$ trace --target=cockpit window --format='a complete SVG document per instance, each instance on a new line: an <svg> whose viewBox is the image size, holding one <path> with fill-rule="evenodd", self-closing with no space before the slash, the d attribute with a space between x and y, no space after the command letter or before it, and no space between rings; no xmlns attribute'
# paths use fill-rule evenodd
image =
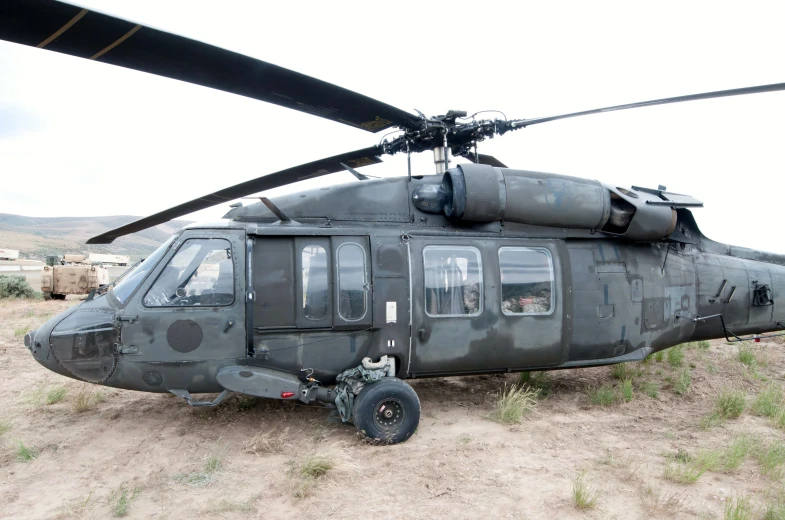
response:
<svg viewBox="0 0 785 520"><path fill-rule="evenodd" d="M188 239L180 248L160 274L144 298L144 305L150 307L173 306L218 306L229 305L234 302L234 280L233 261L230 242L223 239Z"/></svg>
<svg viewBox="0 0 785 520"><path fill-rule="evenodd" d="M148 274L159 262L169 248L175 237L171 237L143 261L132 268L122 275L121 280L118 280L110 292L121 304L125 304L128 299L138 287Z"/></svg>

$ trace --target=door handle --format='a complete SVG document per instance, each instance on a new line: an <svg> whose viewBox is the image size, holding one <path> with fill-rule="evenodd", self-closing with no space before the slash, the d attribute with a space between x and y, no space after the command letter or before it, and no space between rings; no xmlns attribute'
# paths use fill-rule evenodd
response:
<svg viewBox="0 0 785 520"><path fill-rule="evenodd" d="M226 324L223 331L225 334L234 324L234 320L232 319L230 319Z"/></svg>
<svg viewBox="0 0 785 520"><path fill-rule="evenodd" d="M424 328L420 328L418 331L418 337L421 342L427 342L428 339L430 334L428 330Z"/></svg>

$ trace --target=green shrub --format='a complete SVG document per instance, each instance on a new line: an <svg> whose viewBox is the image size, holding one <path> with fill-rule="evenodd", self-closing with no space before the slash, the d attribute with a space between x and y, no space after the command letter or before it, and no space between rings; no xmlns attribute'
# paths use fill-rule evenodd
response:
<svg viewBox="0 0 785 520"><path fill-rule="evenodd" d="M25 277L20 275L0 275L0 298L35 298L35 292L31 286L27 282Z"/></svg>
<svg viewBox="0 0 785 520"><path fill-rule="evenodd" d="M664 351L659 351L655 353L654 356L655 361L660 362L662 362L665 354Z"/></svg>
<svg viewBox="0 0 785 520"><path fill-rule="evenodd" d="M775 417L779 414L783 407L783 394L782 389L773 385L768 387L759 394L756 400L753 404L752 408L755 414L764 417Z"/></svg>
<svg viewBox="0 0 785 520"><path fill-rule="evenodd" d="M739 347L738 358L741 363L751 367L757 364L757 359L755 353L751 347L743 344Z"/></svg>
<svg viewBox="0 0 785 520"><path fill-rule="evenodd" d="M691 386L691 377L689 371L685 368L679 375L676 380L672 382L672 388L675 393L681 395L686 394L689 390Z"/></svg>
<svg viewBox="0 0 785 520"><path fill-rule="evenodd" d="M669 364L673 367L682 367L684 360L684 345L678 345L673 347L672 347L667 350L667 359Z"/></svg>
<svg viewBox="0 0 785 520"><path fill-rule="evenodd" d="M754 452L754 456L761 466L762 472L775 480L779 480L782 475L782 470L781 466L785 463L785 444L777 441L773 443L766 448L759 446Z"/></svg>
<svg viewBox="0 0 785 520"><path fill-rule="evenodd" d="M619 380L623 381L631 377L628 367L627 363L620 363L612 366L610 372L612 377Z"/></svg>
<svg viewBox="0 0 785 520"><path fill-rule="evenodd" d="M589 395L590 399L593 404L603 406L607 406L613 403L615 399L614 391L610 386L606 385L602 385L602 386L595 388L589 390Z"/></svg>
<svg viewBox="0 0 785 520"><path fill-rule="evenodd" d="M724 390L718 397L715 403L715 411L722 419L733 419L737 418L742 414L746 407L746 396L742 391Z"/></svg>
<svg viewBox="0 0 785 520"><path fill-rule="evenodd" d="M631 379L625 379L622 384L621 389L622 398L628 402L632 400L633 396L633 387Z"/></svg>
<svg viewBox="0 0 785 520"><path fill-rule="evenodd" d="M551 382L548 378L548 374L545 372L522 372L520 375L520 383L530 388L539 392L537 397L542 398L547 397L551 392Z"/></svg>
<svg viewBox="0 0 785 520"><path fill-rule="evenodd" d="M659 389L657 383L653 382L646 382L643 387L644 393L651 398L656 399L659 395Z"/></svg>

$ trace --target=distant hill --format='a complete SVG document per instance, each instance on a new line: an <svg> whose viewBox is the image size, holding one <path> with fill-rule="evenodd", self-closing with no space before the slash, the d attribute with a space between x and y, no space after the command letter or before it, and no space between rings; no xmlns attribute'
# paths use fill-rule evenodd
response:
<svg viewBox="0 0 785 520"><path fill-rule="evenodd" d="M116 239L112 244L102 245L85 245L87 239L140 218L135 216L74 217L62 217L42 218L0 213L0 247L20 250L20 256L27 258L43 258L46 254L87 253L110 253L130 255L133 260L147 255L172 234L190 223L190 221L175 220L140 232Z"/></svg>

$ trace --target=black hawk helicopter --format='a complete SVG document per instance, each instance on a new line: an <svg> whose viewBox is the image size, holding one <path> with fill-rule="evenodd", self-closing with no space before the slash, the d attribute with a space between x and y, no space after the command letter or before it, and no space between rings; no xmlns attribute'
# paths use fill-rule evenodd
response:
<svg viewBox="0 0 785 520"><path fill-rule="evenodd" d="M237 53L54 0L6 0L0 4L0 39L172 78L261 100L375 133L397 127L399 134L375 145L279 171L192 200L92 238L87 243L102 244L189 213L302 180L347 170L358 179L352 184L300 192L246 206L236 203L221 222L193 225L177 233L119 279L25 336L25 344L39 363L64 376L118 388L176 394L193 406L217 406L231 391L261 397L325 403L366 436L394 443L408 439L418 424L421 405L407 378L585 367L633 361L682 342L723 337L731 341L784 329L785 256L716 243L702 235L689 208L703 206L697 199L658 188L620 187L575 177L509 168L493 157L477 153L477 142L536 124L609 111L696 100L785 90L785 83L696 94L531 119L475 119L458 110L436 116L416 115L326 82ZM398 178L370 179L356 169L378 163L385 154L433 152L437 175L406 175ZM221 393L212 401L197 401L193 393ZM472 163L450 166L450 155L468 158Z"/></svg>

